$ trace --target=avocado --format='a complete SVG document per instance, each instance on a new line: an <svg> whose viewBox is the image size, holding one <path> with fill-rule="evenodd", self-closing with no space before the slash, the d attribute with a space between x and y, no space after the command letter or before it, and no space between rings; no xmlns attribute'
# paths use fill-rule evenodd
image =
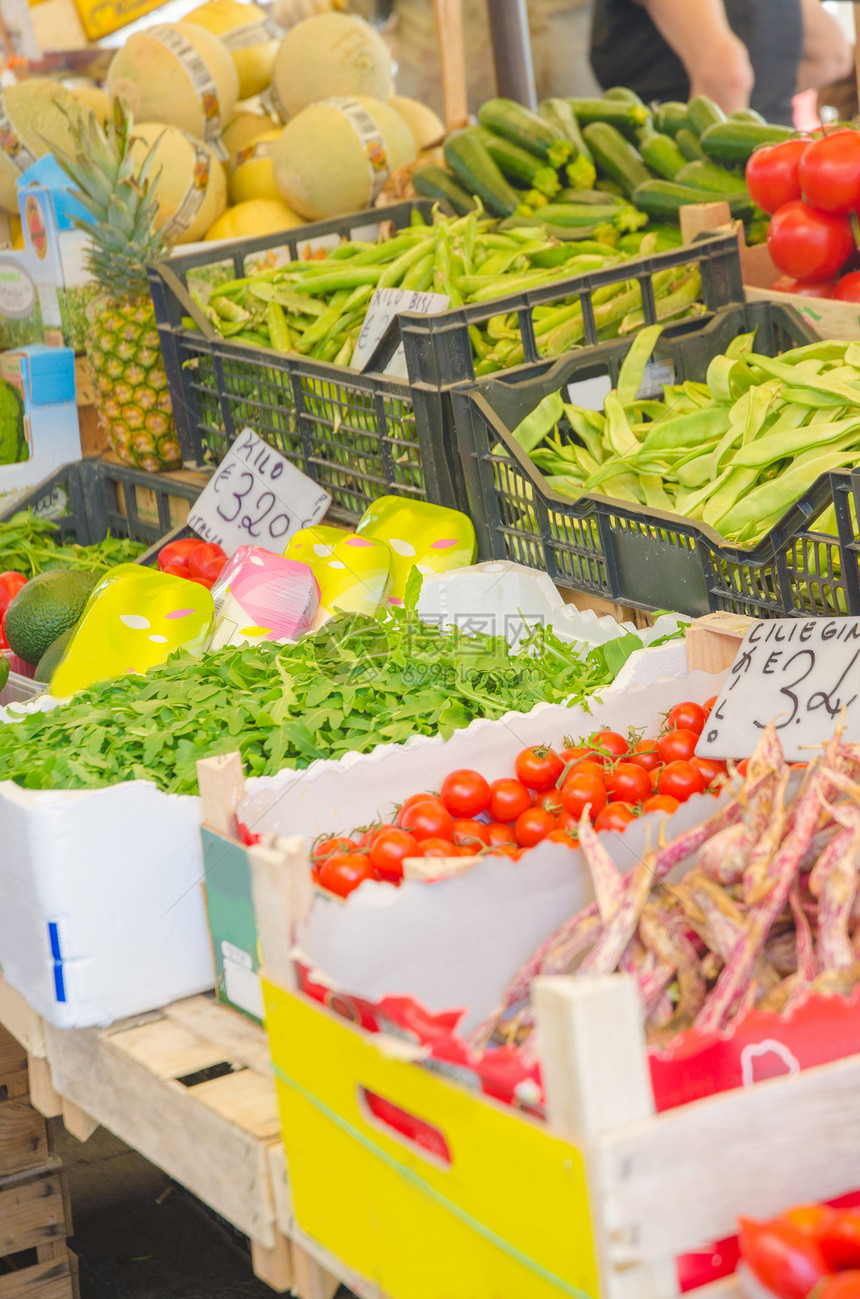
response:
<svg viewBox="0 0 860 1299"><path fill-rule="evenodd" d="M61 634L78 622L91 592L103 575L77 570L59 569L45 572L33 578L18 592L6 611L5 632L10 648L29 664L36 665Z"/></svg>
<svg viewBox="0 0 860 1299"><path fill-rule="evenodd" d="M10 671L10 663L8 658L6 655L0 654L0 690L1 692L8 679Z"/></svg>
<svg viewBox="0 0 860 1299"><path fill-rule="evenodd" d="M41 657L36 668L34 679L38 682L44 684L50 683L54 673L62 658L69 643L77 628L77 623L63 631L52 643Z"/></svg>

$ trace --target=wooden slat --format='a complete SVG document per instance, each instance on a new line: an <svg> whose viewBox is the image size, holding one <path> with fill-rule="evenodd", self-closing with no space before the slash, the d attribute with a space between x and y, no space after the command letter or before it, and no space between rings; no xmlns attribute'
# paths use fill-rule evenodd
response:
<svg viewBox="0 0 860 1299"><path fill-rule="evenodd" d="M860 1056L854 1056L796 1074L759 1082L750 1088L730 1091L680 1107L648 1121L603 1136L595 1146L595 1159L611 1258L617 1268L699 1249L703 1242L735 1233L738 1214L766 1219L797 1202L828 1200L860 1186Z"/></svg>
<svg viewBox="0 0 860 1299"><path fill-rule="evenodd" d="M90 1030L59 1030L45 1026L56 1090L178 1181L249 1236L270 1248L274 1246L274 1210L263 1142L223 1117L215 1106L201 1103L194 1094L201 1090L159 1078L133 1056L113 1045L115 1037Z"/></svg>
<svg viewBox="0 0 860 1299"><path fill-rule="evenodd" d="M165 1017L205 1041L217 1044L222 1053L221 1059L242 1064L268 1077L271 1072L271 1055L265 1031L237 1012L209 997L199 996L168 1005L164 1011Z"/></svg>
<svg viewBox="0 0 860 1299"><path fill-rule="evenodd" d="M262 1141L279 1139L280 1133L280 1121L274 1082L250 1070L244 1070L202 1083L192 1089L194 1101L206 1106L225 1120Z"/></svg>
<svg viewBox="0 0 860 1299"><path fill-rule="evenodd" d="M280 1233L276 1233L274 1248L269 1249L253 1240L251 1246L253 1273L274 1291L280 1293L294 1290L294 1277L292 1248L289 1240Z"/></svg>
<svg viewBox="0 0 860 1299"><path fill-rule="evenodd" d="M754 620L748 617L725 612L715 612L695 620L687 630L686 645L689 671L700 670L713 673L723 672L728 669L734 661L743 639Z"/></svg>
<svg viewBox="0 0 860 1299"><path fill-rule="evenodd" d="M110 1044L114 1049L122 1051L145 1066L154 1075L161 1078L179 1078L194 1074L224 1062L225 1056L220 1046L204 1041L170 1020L162 1019L150 1024L111 1035Z"/></svg>
<svg viewBox="0 0 860 1299"><path fill-rule="evenodd" d="M71 1262L67 1258L63 1260L54 1260L15 1272L0 1276L0 1299L73 1299L75 1291Z"/></svg>
<svg viewBox="0 0 860 1299"><path fill-rule="evenodd" d="M63 1113L62 1101L53 1086L49 1062L43 1057L28 1055L28 1072L29 1094L31 1103L44 1117L57 1117Z"/></svg>
<svg viewBox="0 0 860 1299"><path fill-rule="evenodd" d="M0 1181L0 1257L56 1241L64 1242L67 1234L66 1212L61 1172L56 1169L46 1174L42 1173Z"/></svg>
<svg viewBox="0 0 860 1299"><path fill-rule="evenodd" d="M0 1102L0 1169L5 1174L29 1168L36 1168L46 1163L50 1155L47 1129L45 1119L30 1104L26 1096Z"/></svg>

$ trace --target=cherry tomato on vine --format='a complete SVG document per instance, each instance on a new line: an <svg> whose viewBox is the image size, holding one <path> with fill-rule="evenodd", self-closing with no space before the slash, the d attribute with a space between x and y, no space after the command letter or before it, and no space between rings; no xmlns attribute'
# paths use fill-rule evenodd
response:
<svg viewBox="0 0 860 1299"><path fill-rule="evenodd" d="M708 758L702 758L695 756L690 760L692 764L701 773L706 788L713 786L727 776L727 767L724 761Z"/></svg>
<svg viewBox="0 0 860 1299"><path fill-rule="evenodd" d="M657 752L656 739L643 739L637 743L626 760L640 767L649 773L657 769L661 764L660 758Z"/></svg>
<svg viewBox="0 0 860 1299"><path fill-rule="evenodd" d="M459 849L452 841L440 836L432 836L419 842L417 855L423 857L449 858L459 856Z"/></svg>
<svg viewBox="0 0 860 1299"><path fill-rule="evenodd" d="M489 844L494 847L506 844L516 846L516 840L513 829L510 825L499 822L491 822L486 825L486 828Z"/></svg>
<svg viewBox="0 0 860 1299"><path fill-rule="evenodd" d="M607 803L606 789L602 781L591 775L574 775L564 783L561 793L562 806L565 810L578 819L587 806L591 807L589 814L592 821Z"/></svg>
<svg viewBox="0 0 860 1299"><path fill-rule="evenodd" d="M453 818L471 818L477 816L486 809L489 800L490 788L488 783L481 774L470 769L458 769L448 774L443 781L440 792L441 801Z"/></svg>
<svg viewBox="0 0 860 1299"><path fill-rule="evenodd" d="M629 743L620 733L609 730L600 730L589 737L589 749L598 759L611 760L626 755L629 751Z"/></svg>
<svg viewBox="0 0 860 1299"><path fill-rule="evenodd" d="M662 762L667 763L678 761L690 761L694 755L699 736L697 732L686 729L678 728L667 732L657 740L657 752Z"/></svg>
<svg viewBox="0 0 860 1299"><path fill-rule="evenodd" d="M607 830L617 832L623 831L630 822L635 819L635 813L633 808L628 802L620 801L610 803L601 810L594 819L594 826L596 830Z"/></svg>
<svg viewBox="0 0 860 1299"><path fill-rule="evenodd" d="M842 1271L820 1282L812 1292L809 1299L860 1299L860 1269Z"/></svg>
<svg viewBox="0 0 860 1299"><path fill-rule="evenodd" d="M547 836L547 841L561 843L570 848L579 848L579 840L577 836L566 829L557 828Z"/></svg>
<svg viewBox="0 0 860 1299"><path fill-rule="evenodd" d="M768 1222L758 1222L745 1218L739 1218L739 1240L742 1257L759 1281L780 1299L807 1299L816 1283L828 1276L829 1269L820 1247L795 1226L788 1222L778 1219Z"/></svg>
<svg viewBox="0 0 860 1299"><path fill-rule="evenodd" d="M337 853L349 853L358 846L354 839L344 836L336 836L321 840L312 850L312 855L315 862L320 863Z"/></svg>
<svg viewBox="0 0 860 1299"><path fill-rule="evenodd" d="M694 794L704 792L704 780L700 771L688 761L674 761L667 764L661 771L658 778L657 789L658 793L685 802Z"/></svg>
<svg viewBox="0 0 860 1299"><path fill-rule="evenodd" d="M477 853L484 846L489 845L490 841L488 828L487 824L472 819L458 818L454 820L453 841L457 846L469 846L474 848Z"/></svg>
<svg viewBox="0 0 860 1299"><path fill-rule="evenodd" d="M620 762L616 767L606 773L604 783L610 801L620 801L635 804L648 798L651 793L651 782L649 774L639 765L632 762Z"/></svg>
<svg viewBox="0 0 860 1299"><path fill-rule="evenodd" d="M690 701L685 701L674 706L668 714L666 719L667 729L686 729L700 734L703 729L707 716L705 708L700 704Z"/></svg>
<svg viewBox="0 0 860 1299"><path fill-rule="evenodd" d="M529 791L520 781L510 778L503 778L493 781L490 787L490 794L487 811L494 821L512 823L531 806L531 796Z"/></svg>
<svg viewBox="0 0 860 1299"><path fill-rule="evenodd" d="M319 874L319 882L322 887L335 894L345 897L365 880L373 878L373 868L367 856L362 854L337 853L328 858L321 867Z"/></svg>
<svg viewBox="0 0 860 1299"><path fill-rule="evenodd" d="M817 1240L823 1231L832 1225L837 1216L837 1211L827 1204L813 1203L797 1205L779 1215L780 1219L788 1222L799 1229L805 1235Z"/></svg>
<svg viewBox="0 0 860 1299"><path fill-rule="evenodd" d="M645 814L652 812L660 812L671 815L676 811L680 804L678 799L664 794L653 794L643 802L642 813Z"/></svg>
<svg viewBox="0 0 860 1299"><path fill-rule="evenodd" d="M767 237L767 245L773 260L782 272L799 279L826 278L834 275L840 270L855 247L851 226L847 217L832 215L812 207L801 200L784 204L771 219Z"/></svg>
<svg viewBox="0 0 860 1299"><path fill-rule="evenodd" d="M849 1209L829 1209L813 1233L829 1264L835 1270L860 1268L860 1207Z"/></svg>
<svg viewBox="0 0 860 1299"><path fill-rule="evenodd" d="M586 758L576 762L576 763L569 771L565 777L563 783L564 784L574 776L579 776L590 775L597 779L602 781L606 773L606 769L604 765L591 759Z"/></svg>
<svg viewBox="0 0 860 1299"><path fill-rule="evenodd" d="M518 780L528 788L544 792L554 786L562 772L565 764L559 754L551 748L543 746L533 746L522 751L515 760L515 773Z"/></svg>
<svg viewBox="0 0 860 1299"><path fill-rule="evenodd" d="M522 813L517 819L514 825L514 834L519 847L530 847L534 846L545 838L555 829L557 819L554 815L539 807L533 807Z"/></svg>
<svg viewBox="0 0 860 1299"><path fill-rule="evenodd" d="M798 172L803 195L812 206L823 212L839 216L846 216L860 208L860 134L849 129L830 132L809 144L800 158Z"/></svg>
<svg viewBox="0 0 860 1299"><path fill-rule="evenodd" d="M749 758L746 758L736 764L736 769L738 773L742 778L746 779L748 774Z"/></svg>
<svg viewBox="0 0 860 1299"><path fill-rule="evenodd" d="M711 712L717 701L718 697L719 696L715 695L707 699L702 706L708 714Z"/></svg>
<svg viewBox="0 0 860 1299"><path fill-rule="evenodd" d="M401 809L398 819L399 827L410 832L419 842L424 839L434 837L449 839L453 832L453 819L439 799L427 797L422 801L413 803L405 812Z"/></svg>
<svg viewBox="0 0 860 1299"><path fill-rule="evenodd" d="M783 275L770 286L775 291L821 299L830 299L836 296L835 291L838 282L833 278L802 280Z"/></svg>
<svg viewBox="0 0 860 1299"><path fill-rule="evenodd" d="M563 749L560 754L562 761L566 764L575 763L582 759L586 758L590 751L589 746L585 745L569 746Z"/></svg>
<svg viewBox="0 0 860 1299"><path fill-rule="evenodd" d="M789 140L779 144L758 149L753 154L747 164L745 176L748 190L754 203L766 213L773 214L786 202L800 199L802 192L799 171L800 160L809 145L809 140Z"/></svg>
<svg viewBox="0 0 860 1299"><path fill-rule="evenodd" d="M560 794L556 788L545 793L542 797L539 805L545 810L557 817L563 810Z"/></svg>
<svg viewBox="0 0 860 1299"><path fill-rule="evenodd" d="M426 791L411 795L405 799L403 803L399 807L396 820L399 825L400 817L411 807L417 803L432 800L440 801L437 795Z"/></svg>
<svg viewBox="0 0 860 1299"><path fill-rule="evenodd" d="M370 862L377 874L386 879L400 879L403 875L403 861L408 857L415 857L419 855L418 842L408 831L395 827L386 827L372 838L369 850Z"/></svg>

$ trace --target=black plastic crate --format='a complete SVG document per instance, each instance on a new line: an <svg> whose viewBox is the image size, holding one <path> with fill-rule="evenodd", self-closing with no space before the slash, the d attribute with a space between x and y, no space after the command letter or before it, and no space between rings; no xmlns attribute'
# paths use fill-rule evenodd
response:
<svg viewBox="0 0 860 1299"><path fill-rule="evenodd" d="M479 559L507 559L546 571L556 584L644 610L668 609L695 616L719 609L760 617L860 612L859 543L851 504L860 501L860 473L844 471L823 475L754 548L732 547L704 523L596 495L584 495L574 502L555 493L511 433L544 397L579 381L609 374L613 387L631 341L609 343L563 359L541 378L516 385L497 383L462 388L450 395L461 450L470 511L478 535ZM736 336L756 328L756 349L771 356L792 347L818 341L818 337L791 307L765 302L724 309L699 330L682 338L662 335L653 357L672 363L676 382L705 379L708 364ZM837 534L816 532L813 525L831 505L836 508Z"/></svg>
<svg viewBox="0 0 860 1299"><path fill-rule="evenodd" d="M108 534L154 545L183 527L170 502L179 499L194 502L202 490L201 486L92 458L71 463L60 468L26 494L18 497L0 516L1 523L20 511L30 509L54 524L58 542L88 545L102 541ZM145 554L140 562L148 562Z"/></svg>
<svg viewBox="0 0 860 1299"><path fill-rule="evenodd" d="M329 235L351 237L373 225L391 221L395 229L407 226L415 209L429 221L434 206L430 200L417 200L285 232L176 257L149 269L150 285L183 457L198 464L217 463L243 427L250 426L332 494L334 516L351 522L382 494L398 494L462 509L468 503L460 458L453 438L447 392L454 385L475 380L468 326L516 311L524 349L524 364L504 373L513 381L544 373L554 362L538 355L532 319L533 308L581 295L587 347L598 341L590 293L605 285L636 278L641 282L646 323L656 319L651 277L660 270L699 261L706 309L711 312L743 297L736 238L720 235L687 248L636 260L608 270L564 280L489 303L474 304L431 317L410 313L399 316L410 382L220 338L195 302L188 286L227 262L230 276L244 276L248 259L286 248L293 259L307 242ZM394 330L386 348L377 349L381 369L398 341ZM671 328L683 334L691 325L687 321ZM190 316L196 322L193 330L181 322Z"/></svg>

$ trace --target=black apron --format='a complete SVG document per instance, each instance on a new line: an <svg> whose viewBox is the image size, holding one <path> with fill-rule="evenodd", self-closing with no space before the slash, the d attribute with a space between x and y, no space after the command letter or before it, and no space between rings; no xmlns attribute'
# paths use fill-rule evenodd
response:
<svg viewBox="0 0 860 1299"><path fill-rule="evenodd" d="M594 0L590 55L593 71L604 89L618 84L632 88L644 100L688 100L691 83L679 58L666 43L643 8L631 0ZM796 90L797 74L803 46L803 26L800 0L723 0L731 28L747 48L756 78L750 105L770 122L792 124L791 100Z"/></svg>

